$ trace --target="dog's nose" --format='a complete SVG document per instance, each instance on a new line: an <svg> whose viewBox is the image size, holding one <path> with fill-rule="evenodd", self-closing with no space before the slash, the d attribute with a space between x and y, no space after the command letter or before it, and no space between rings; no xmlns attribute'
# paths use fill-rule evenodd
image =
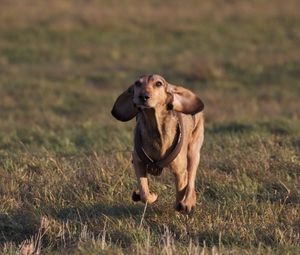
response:
<svg viewBox="0 0 300 255"><path fill-rule="evenodd" d="M143 102L147 101L150 97L147 93L143 93L139 95L139 97Z"/></svg>

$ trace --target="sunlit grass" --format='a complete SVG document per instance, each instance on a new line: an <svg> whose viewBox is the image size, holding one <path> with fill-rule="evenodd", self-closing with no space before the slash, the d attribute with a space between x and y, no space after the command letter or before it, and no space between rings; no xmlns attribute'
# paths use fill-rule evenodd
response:
<svg viewBox="0 0 300 255"><path fill-rule="evenodd" d="M185 3L178 1L157 2L115 1L38 2L8 1L0 13L0 254L34 254L220 254L298 254L300 250L300 119L300 84L299 80L300 8L298 1L229 1L192 1ZM198 93L205 103L206 132L197 179L197 208L193 215L187 216L176 213L173 208L175 195L173 177L167 170L158 178L151 177L151 188L160 195L157 203L147 207L132 202L130 197L136 183L131 164L132 136L134 123L121 123L110 117L110 111L114 100L135 78L144 73L160 73L171 83L184 85Z"/></svg>

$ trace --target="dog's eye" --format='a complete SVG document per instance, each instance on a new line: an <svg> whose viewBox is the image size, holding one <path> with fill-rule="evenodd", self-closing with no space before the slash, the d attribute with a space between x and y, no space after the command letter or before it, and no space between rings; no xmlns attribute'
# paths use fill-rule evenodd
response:
<svg viewBox="0 0 300 255"><path fill-rule="evenodd" d="M162 86L162 82L158 81L157 81L155 85L157 86L155 87L158 87Z"/></svg>
<svg viewBox="0 0 300 255"><path fill-rule="evenodd" d="M143 84L139 81L136 81L135 84L135 86L139 87Z"/></svg>

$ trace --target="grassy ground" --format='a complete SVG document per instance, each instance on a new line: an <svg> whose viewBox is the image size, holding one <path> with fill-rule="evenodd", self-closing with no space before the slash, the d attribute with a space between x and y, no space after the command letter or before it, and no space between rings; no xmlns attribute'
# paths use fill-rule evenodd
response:
<svg viewBox="0 0 300 255"><path fill-rule="evenodd" d="M295 0L254 1L146 1L76 1L14 1L3 1L0 11L0 254L14 254L21 246L22 252L40 251L44 254L181 254L300 254L300 30L300 2ZM173 84L183 84L197 92L206 104L206 133L197 180L198 208L192 216L180 215L172 209L175 193L172 176L166 171L159 178L152 178L152 188L160 195L157 203L144 211L144 205L131 202L130 195L135 183L130 157L133 123L119 123L109 115L115 97L142 73L160 73Z"/></svg>

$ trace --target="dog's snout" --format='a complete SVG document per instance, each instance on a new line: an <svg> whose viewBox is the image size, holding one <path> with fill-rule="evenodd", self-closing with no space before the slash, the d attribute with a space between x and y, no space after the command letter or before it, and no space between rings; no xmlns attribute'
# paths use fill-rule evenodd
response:
<svg viewBox="0 0 300 255"><path fill-rule="evenodd" d="M139 96L140 99L144 102L145 102L151 97L146 93L141 93Z"/></svg>

